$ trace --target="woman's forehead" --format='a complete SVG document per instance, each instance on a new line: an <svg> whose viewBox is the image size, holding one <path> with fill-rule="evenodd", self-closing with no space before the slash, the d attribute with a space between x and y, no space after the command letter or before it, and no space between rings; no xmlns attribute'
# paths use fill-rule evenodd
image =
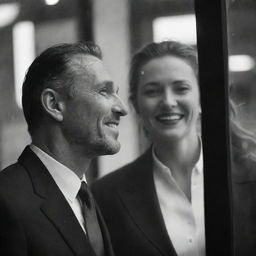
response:
<svg viewBox="0 0 256 256"><path fill-rule="evenodd" d="M189 77L187 78L195 77L195 73L192 67L188 62L181 58L173 56L163 56L165 57L155 58L149 61L142 66L139 73L140 79L144 79L152 77L156 77L169 76L169 77L174 76Z"/></svg>

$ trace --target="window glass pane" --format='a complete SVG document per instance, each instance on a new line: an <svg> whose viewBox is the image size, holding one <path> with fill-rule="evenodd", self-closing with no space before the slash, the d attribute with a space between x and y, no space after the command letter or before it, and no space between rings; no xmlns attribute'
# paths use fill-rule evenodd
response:
<svg viewBox="0 0 256 256"><path fill-rule="evenodd" d="M174 90L174 84L183 84L186 70L182 69L175 63L176 67L168 65L172 62L173 55L179 57L181 53L173 53L174 44L169 44L169 54L162 54L168 56L168 60L161 58L161 54L151 52L155 57L156 63L147 61L142 65L140 82L137 87L143 88L147 84L151 84L151 90L138 89L137 96L138 111L135 116L138 129L139 153L143 154L153 144L155 155L153 163L154 173L157 173L155 162L165 168L166 174L166 181L165 186L154 178L156 193L166 231L171 242L178 255L190 255L205 256L204 200L203 170L203 163L201 145L201 109L198 96L199 92L198 82L194 83L187 81L190 85L192 90L184 91L178 97L177 105L173 105L171 98L176 98L178 89ZM131 6L131 45L131 56L148 43L175 40L185 44L190 44L196 48L197 44L196 37L196 22L193 1L179 0L163 0L159 1L151 0L144 0L140 1L134 0ZM196 156L193 160L193 165L188 168L191 172L188 189L191 193L191 200L187 200L187 195L175 173L178 169L181 174L185 169L170 165L177 161L176 153L180 154L179 159L184 164L192 155ZM158 115L162 115L166 122L166 127L155 125L153 119L158 119ZM162 157L156 154L166 155L168 162L156 162ZM187 144L188 138L192 139L188 147L179 147ZM161 224L156 222L151 224L153 229ZM162 49L154 50L166 52L166 44ZM151 111L145 99L152 103ZM192 122L186 120L191 118L192 111L194 114ZM191 65L186 56L181 58L182 62L186 59ZM178 201L172 199L174 195L178 197ZM176 194L175 187L182 194ZM166 92L170 92L170 97L166 97ZM157 129L161 135L155 136ZM193 103L189 108L187 102ZM163 150L159 153L160 144ZM164 189L165 196L160 192ZM172 70L179 70L179 74ZM170 133L167 137L167 129ZM153 118L153 107L155 117Z"/></svg>
<svg viewBox="0 0 256 256"><path fill-rule="evenodd" d="M256 0L234 0L228 2L228 30L229 68L230 116L232 161L231 165L232 169L233 221L234 229L234 243L235 255L255 255L256 245L255 241L256 233L256 150L255 144L256 129L256 68L255 64L256 48Z"/></svg>

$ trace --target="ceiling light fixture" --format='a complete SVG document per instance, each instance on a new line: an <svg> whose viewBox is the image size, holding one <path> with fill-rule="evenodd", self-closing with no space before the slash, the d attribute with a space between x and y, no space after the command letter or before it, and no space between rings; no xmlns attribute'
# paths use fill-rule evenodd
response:
<svg viewBox="0 0 256 256"><path fill-rule="evenodd" d="M45 0L45 3L48 5L55 5L59 3L59 0Z"/></svg>
<svg viewBox="0 0 256 256"><path fill-rule="evenodd" d="M23 21L15 24L13 28L13 46L14 68L15 90L16 101L18 106L21 107L22 84L25 76L26 71L32 62L35 57L35 31L34 24L30 21Z"/></svg>
<svg viewBox="0 0 256 256"><path fill-rule="evenodd" d="M229 57L229 71L234 72L242 72L252 70L255 66L255 62L253 58L251 56L247 55L232 55L230 56Z"/></svg>

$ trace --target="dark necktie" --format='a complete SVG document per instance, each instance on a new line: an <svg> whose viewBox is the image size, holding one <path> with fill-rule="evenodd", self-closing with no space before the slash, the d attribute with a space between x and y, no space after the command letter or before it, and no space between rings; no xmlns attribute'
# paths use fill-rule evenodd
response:
<svg viewBox="0 0 256 256"><path fill-rule="evenodd" d="M104 247L102 235L100 227L98 221L96 213L95 203L92 195L89 189L87 184L85 182L81 182L81 186L78 195L80 198L82 202L82 211L85 223L85 227L89 241L95 252L97 256L103 256L104 254Z"/></svg>

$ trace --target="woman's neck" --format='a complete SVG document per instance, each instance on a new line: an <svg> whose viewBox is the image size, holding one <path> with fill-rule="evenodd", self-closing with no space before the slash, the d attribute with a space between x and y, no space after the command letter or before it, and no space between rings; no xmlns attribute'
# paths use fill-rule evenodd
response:
<svg viewBox="0 0 256 256"><path fill-rule="evenodd" d="M173 172L177 172L180 174L186 175L191 172L199 158L200 152L200 141L198 136L194 136L188 139L187 138L176 141L165 143L154 143L155 148L155 152L160 161L165 165Z"/></svg>
<svg viewBox="0 0 256 256"><path fill-rule="evenodd" d="M181 189L191 203L191 179L192 171L199 158L200 154L200 142L199 137L195 136L190 139L185 139L170 143L168 145L162 144L155 144L155 152L160 161L170 169L172 173L172 175L180 189Z"/></svg>

